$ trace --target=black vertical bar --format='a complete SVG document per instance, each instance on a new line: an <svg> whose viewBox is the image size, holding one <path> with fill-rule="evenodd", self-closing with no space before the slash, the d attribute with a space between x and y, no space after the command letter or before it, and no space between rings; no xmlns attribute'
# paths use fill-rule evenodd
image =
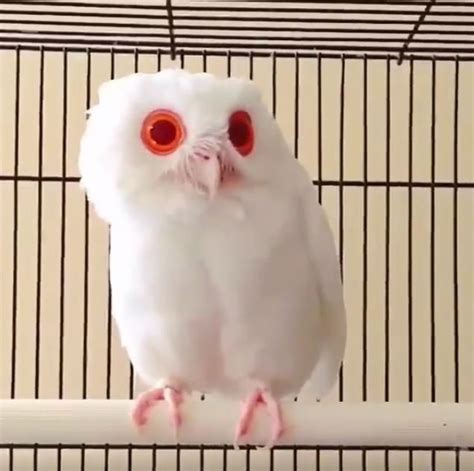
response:
<svg viewBox="0 0 474 471"><path fill-rule="evenodd" d="M39 91L39 109L38 124L39 128L38 149L38 173L37 208L38 212L37 221L37 258L36 275L37 279L36 296L36 325L35 354L35 399L39 399L40 363L40 337L41 315L41 283L42 279L41 275L42 261L42 209L43 189L42 185L43 163L43 128L44 118L43 114L44 100L44 50L42 46L40 49L40 68Z"/></svg>
<svg viewBox="0 0 474 471"><path fill-rule="evenodd" d="M106 378L106 398L110 400L111 394L111 385L112 363L112 301L111 296L110 275L109 273L108 280L108 290L107 313L107 355ZM115 52L113 48L110 51L110 79L114 79L115 75ZM108 245L108 252L110 257L110 234L109 232Z"/></svg>
<svg viewBox="0 0 474 471"><path fill-rule="evenodd" d="M276 117L277 101L277 61L275 52L273 52L272 55L272 114L274 118Z"/></svg>
<svg viewBox="0 0 474 471"><path fill-rule="evenodd" d="M129 399L133 399L135 390L135 377L133 364L130 361L129 370ZM134 73L137 73L139 69L139 58L138 49L135 48L134 53Z"/></svg>
<svg viewBox="0 0 474 471"><path fill-rule="evenodd" d="M139 53L137 48L135 48L134 51L134 63L133 67L134 73L137 73L139 69Z"/></svg>
<svg viewBox="0 0 474 471"><path fill-rule="evenodd" d="M174 60L175 58L175 41L173 21L173 11L172 0L166 0L166 5L168 21L168 26L170 45L170 49L171 59Z"/></svg>
<svg viewBox="0 0 474 471"><path fill-rule="evenodd" d="M388 403L390 396L390 208L390 186L391 174L390 170L391 162L391 75L391 65L390 58L387 58L386 67L386 193L385 191L386 199L385 238L385 394L384 392L385 399Z"/></svg>
<svg viewBox="0 0 474 471"><path fill-rule="evenodd" d="M436 402L436 358L435 307L435 188L436 166L436 60L434 56L432 59L432 94L431 98L432 102L432 108L431 112L432 116L431 125L431 212L430 256L430 280L431 334L431 401ZM436 471L436 451L432 450L431 455L432 467L432 471Z"/></svg>
<svg viewBox="0 0 474 471"><path fill-rule="evenodd" d="M152 449L152 466L151 471L157 471L157 449L155 445L154 445Z"/></svg>
<svg viewBox="0 0 474 471"><path fill-rule="evenodd" d="M63 48L63 103L62 126L62 151L61 209L61 224L60 247L60 295L59 318L59 361L58 382L59 386L58 395L59 400L63 398L64 383L64 342L65 302L65 280L66 246L66 187L67 165L67 125L68 113L67 102L68 72L68 58L66 48Z"/></svg>
<svg viewBox="0 0 474 471"><path fill-rule="evenodd" d="M223 450L223 462L222 471L227 471L227 447L224 447Z"/></svg>
<svg viewBox="0 0 474 471"><path fill-rule="evenodd" d="M431 401L436 402L436 380L435 376L436 372L435 343L435 179L436 175L435 171L436 161L436 62L434 56L432 59L432 81L431 98L432 102L431 117L431 196L431 222L430 245L430 308L431 314L430 318L431 328Z"/></svg>
<svg viewBox="0 0 474 471"><path fill-rule="evenodd" d="M458 136L459 114L459 61L457 56L455 65L454 116L453 169L453 178L454 182L453 193L453 300L454 304L453 308L454 312L454 399L457 404L459 401L459 324L458 281L458 192Z"/></svg>
<svg viewBox="0 0 474 471"><path fill-rule="evenodd" d="M200 471L204 471L205 469L205 460L204 449L202 445L200 446L199 455L199 469Z"/></svg>
<svg viewBox="0 0 474 471"><path fill-rule="evenodd" d="M176 471L181 471L181 448L179 442L176 446Z"/></svg>
<svg viewBox="0 0 474 471"><path fill-rule="evenodd" d="M82 445L80 451L80 471L85 471L85 447L86 446Z"/></svg>
<svg viewBox="0 0 474 471"><path fill-rule="evenodd" d="M129 445L127 451L127 467L128 471L133 471L133 450L131 445Z"/></svg>
<svg viewBox="0 0 474 471"><path fill-rule="evenodd" d="M84 193L84 281L83 296L84 300L83 335L82 353L83 357L82 372L82 398L87 399L87 380L88 358L88 327L89 295L89 277L88 279L89 268L89 202L86 195ZM91 54L89 49L86 49L86 56L87 60L86 65L86 110L89 110L91 102Z"/></svg>
<svg viewBox="0 0 474 471"><path fill-rule="evenodd" d="M246 460L245 471L251 471L251 462L250 449L248 446L246 449Z"/></svg>
<svg viewBox="0 0 474 471"><path fill-rule="evenodd" d="M367 450L365 449L362 450L362 455L361 459L362 463L362 470L365 471L366 471L367 467Z"/></svg>
<svg viewBox="0 0 474 471"><path fill-rule="evenodd" d="M157 51L157 71L160 71L161 69L161 51L159 48Z"/></svg>
<svg viewBox="0 0 474 471"><path fill-rule="evenodd" d="M341 280L344 281L344 183L344 126L345 104L346 63L346 59L343 53L341 56L341 80L340 93L341 107L339 125L339 252L341 276ZM339 373L339 401L344 401L344 367L342 364ZM339 471L343 471L344 467L344 458L342 448L339 448L338 452L339 456Z"/></svg>
<svg viewBox="0 0 474 471"><path fill-rule="evenodd" d="M38 448L37 444L34 444L33 447L33 471L37 471L38 469ZM42 48L41 51L43 52Z"/></svg>
<svg viewBox="0 0 474 471"><path fill-rule="evenodd" d="M203 72L207 72L207 52L208 51L204 50L202 52L202 68Z"/></svg>
<svg viewBox="0 0 474 471"><path fill-rule="evenodd" d="M108 444L105 444L104 451L104 471L108 471L109 469L109 448Z"/></svg>
<svg viewBox="0 0 474 471"><path fill-rule="evenodd" d="M62 448L61 444L58 444L57 447L57 471L61 471L62 469Z"/></svg>
<svg viewBox="0 0 474 471"><path fill-rule="evenodd" d="M409 105L408 128L408 271L407 275L408 289L408 372L408 398L409 402L413 402L413 275L412 271L413 263L413 133L414 87L414 65L413 58L410 58L409 85ZM410 450L410 456L412 456L412 451Z"/></svg>
<svg viewBox="0 0 474 471"><path fill-rule="evenodd" d="M13 447L10 447L9 450L9 471L14 471L15 466L14 465L14 451Z"/></svg>
<svg viewBox="0 0 474 471"><path fill-rule="evenodd" d="M362 314L363 318L362 359L362 400L367 402L368 392L368 379L367 375L368 367L367 357L368 341L367 332L368 326L367 322L368 294L367 280L368 274L368 183L367 185L368 177L368 68L367 57L364 55L363 70L363 160L363 179L364 183L363 190L363 268L362 281L363 285ZM363 450L363 457L365 455Z"/></svg>
<svg viewBox="0 0 474 471"><path fill-rule="evenodd" d="M457 449L455 451L455 471L459 471L460 469L460 451L461 450Z"/></svg>
<svg viewBox="0 0 474 471"><path fill-rule="evenodd" d="M344 178L344 135L345 113L345 69L346 63L345 56L341 54L341 72L340 95L340 123L339 134L340 140L339 145L340 151L339 162L340 160L339 171L339 251L340 261L341 281L344 277L344 188L343 184ZM339 401L343 401L344 397L344 376L343 365L341 365L339 375ZM344 466L343 449L339 448L338 452L339 458L339 470L343 471Z"/></svg>
<svg viewBox="0 0 474 471"><path fill-rule="evenodd" d="M274 471L274 449L272 448L270 449L269 460L269 471Z"/></svg>
<svg viewBox="0 0 474 471"><path fill-rule="evenodd" d="M318 85L317 90L317 97L318 133L318 199L320 204L322 204L322 193L323 189L322 184L323 151L323 142L322 144L323 136L322 107L322 60L321 55L322 54L318 53L318 62L317 81Z"/></svg>
<svg viewBox="0 0 474 471"><path fill-rule="evenodd" d="M249 54L249 79L252 80L253 80L254 76L254 55L253 51L250 51Z"/></svg>
<svg viewBox="0 0 474 471"><path fill-rule="evenodd" d="M16 50L15 79L15 113L14 136L14 165L13 196L13 270L12 293L12 327L11 366L10 398L14 399L16 395L16 365L17 343L17 326L18 286L18 215L19 211L18 184L19 160L20 139L19 138L19 120L20 98L21 48L17 45ZM10 451L10 466L13 467L13 450Z"/></svg>
<svg viewBox="0 0 474 471"><path fill-rule="evenodd" d="M341 55L341 71L340 94L340 112L339 135L339 200L339 252L340 262L341 278L343 281L344 273L344 193L344 188L343 184L344 178L344 139L345 105L345 92L346 60L344 55ZM343 401L344 393L344 383L343 366L341 366L339 378L339 401ZM339 450L340 454L342 454L342 450Z"/></svg>
<svg viewBox="0 0 474 471"><path fill-rule="evenodd" d="M184 52L182 49L180 52L180 68L183 69L185 65L185 59Z"/></svg>
<svg viewBox="0 0 474 471"><path fill-rule="evenodd" d="M293 471L297 471L298 469L298 452L297 448L294 448L293 450L293 454L292 459L293 457L292 463Z"/></svg>
<svg viewBox="0 0 474 471"><path fill-rule="evenodd" d="M298 157L299 143L299 96L300 76L299 57L298 53L295 53L295 96L294 101L295 99L294 118L294 156L297 160Z"/></svg>
<svg viewBox="0 0 474 471"><path fill-rule="evenodd" d="M227 77L230 77L232 72L232 54L230 50L228 50L227 53L227 69L226 74L227 72Z"/></svg>
<svg viewBox="0 0 474 471"><path fill-rule="evenodd" d="M408 362L408 398L409 402L413 402L413 275L412 271L413 263L413 120L414 98L414 65L413 58L410 58L409 81L409 105L408 128L408 271L407 275L408 291ZM413 452L411 448L408 452L409 458L409 471L413 471Z"/></svg>
<svg viewBox="0 0 474 471"><path fill-rule="evenodd" d="M391 174L390 170L391 162L391 78L391 60L388 56L386 64L386 194L385 244L385 401L389 402L390 392L390 208L390 186ZM384 450L384 462L385 470L389 471L389 449Z"/></svg>
<svg viewBox="0 0 474 471"><path fill-rule="evenodd" d="M321 467L320 469L320 449L318 448L317 447L316 454L315 471L320 471Z"/></svg>

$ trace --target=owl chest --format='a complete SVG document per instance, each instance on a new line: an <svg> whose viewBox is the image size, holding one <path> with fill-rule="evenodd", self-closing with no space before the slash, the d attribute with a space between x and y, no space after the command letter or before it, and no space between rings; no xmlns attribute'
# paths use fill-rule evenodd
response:
<svg viewBox="0 0 474 471"><path fill-rule="evenodd" d="M233 214L209 214L192 222L182 223L164 223L136 233L135 239L117 237L113 248L118 260L113 269L125 275L118 275L127 291L132 291L148 308L172 313L189 311L196 313L218 312L222 307L222 297L245 295L246 290L258 290L258 280L278 255L279 249L288 236L288 228L294 227L288 217L288 211L282 213L281 208L265 211L247 210L243 217Z"/></svg>

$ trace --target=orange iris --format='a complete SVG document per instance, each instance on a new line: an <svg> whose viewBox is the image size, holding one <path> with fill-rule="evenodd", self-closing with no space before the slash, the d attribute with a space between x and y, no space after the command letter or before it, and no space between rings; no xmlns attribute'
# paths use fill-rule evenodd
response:
<svg viewBox="0 0 474 471"><path fill-rule="evenodd" d="M254 133L250 115L245 111L236 111L230 116L228 130L229 138L236 150L244 157L249 155L253 149L254 145Z"/></svg>
<svg viewBox="0 0 474 471"><path fill-rule="evenodd" d="M167 110L155 110L148 114L143 122L141 132L141 137L142 141L148 150L154 154L160 156L165 156L170 154L176 150L184 140L185 134L185 129L180 117L174 112Z"/></svg>

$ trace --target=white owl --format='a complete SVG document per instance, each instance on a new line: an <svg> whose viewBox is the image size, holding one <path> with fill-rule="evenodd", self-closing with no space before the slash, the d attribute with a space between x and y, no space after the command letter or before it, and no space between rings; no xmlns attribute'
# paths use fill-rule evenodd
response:
<svg viewBox="0 0 474 471"><path fill-rule="evenodd" d="M99 104L92 109L81 144L80 169L83 187L99 215L111 225L110 269L113 310L123 344L137 373L152 388L138 398L132 417L139 427L146 423L150 407L163 398L168 404L176 428L182 420L179 411L184 392L214 393L245 399L236 431L237 441L248 432L257 403L264 403L273 421L270 443L274 443L284 430L279 398L297 393L310 378L320 398L335 384L344 352L346 339L346 321L339 267L332 235L325 214L317 202L311 179L291 154L276 123L264 105L257 88L251 81L172 69L153 74L135 74L107 82L99 88Z"/></svg>

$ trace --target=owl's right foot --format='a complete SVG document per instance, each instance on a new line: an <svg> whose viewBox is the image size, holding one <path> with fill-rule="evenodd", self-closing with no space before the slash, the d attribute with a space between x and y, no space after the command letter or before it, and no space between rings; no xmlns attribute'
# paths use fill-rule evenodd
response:
<svg viewBox="0 0 474 471"><path fill-rule="evenodd" d="M157 402L164 400L168 405L171 423L174 428L176 433L182 422L182 417L180 413L180 406L183 400L182 394L180 390L168 386L152 389L141 394L137 399L132 412L132 419L135 425L139 428L141 428L147 424L150 412Z"/></svg>

